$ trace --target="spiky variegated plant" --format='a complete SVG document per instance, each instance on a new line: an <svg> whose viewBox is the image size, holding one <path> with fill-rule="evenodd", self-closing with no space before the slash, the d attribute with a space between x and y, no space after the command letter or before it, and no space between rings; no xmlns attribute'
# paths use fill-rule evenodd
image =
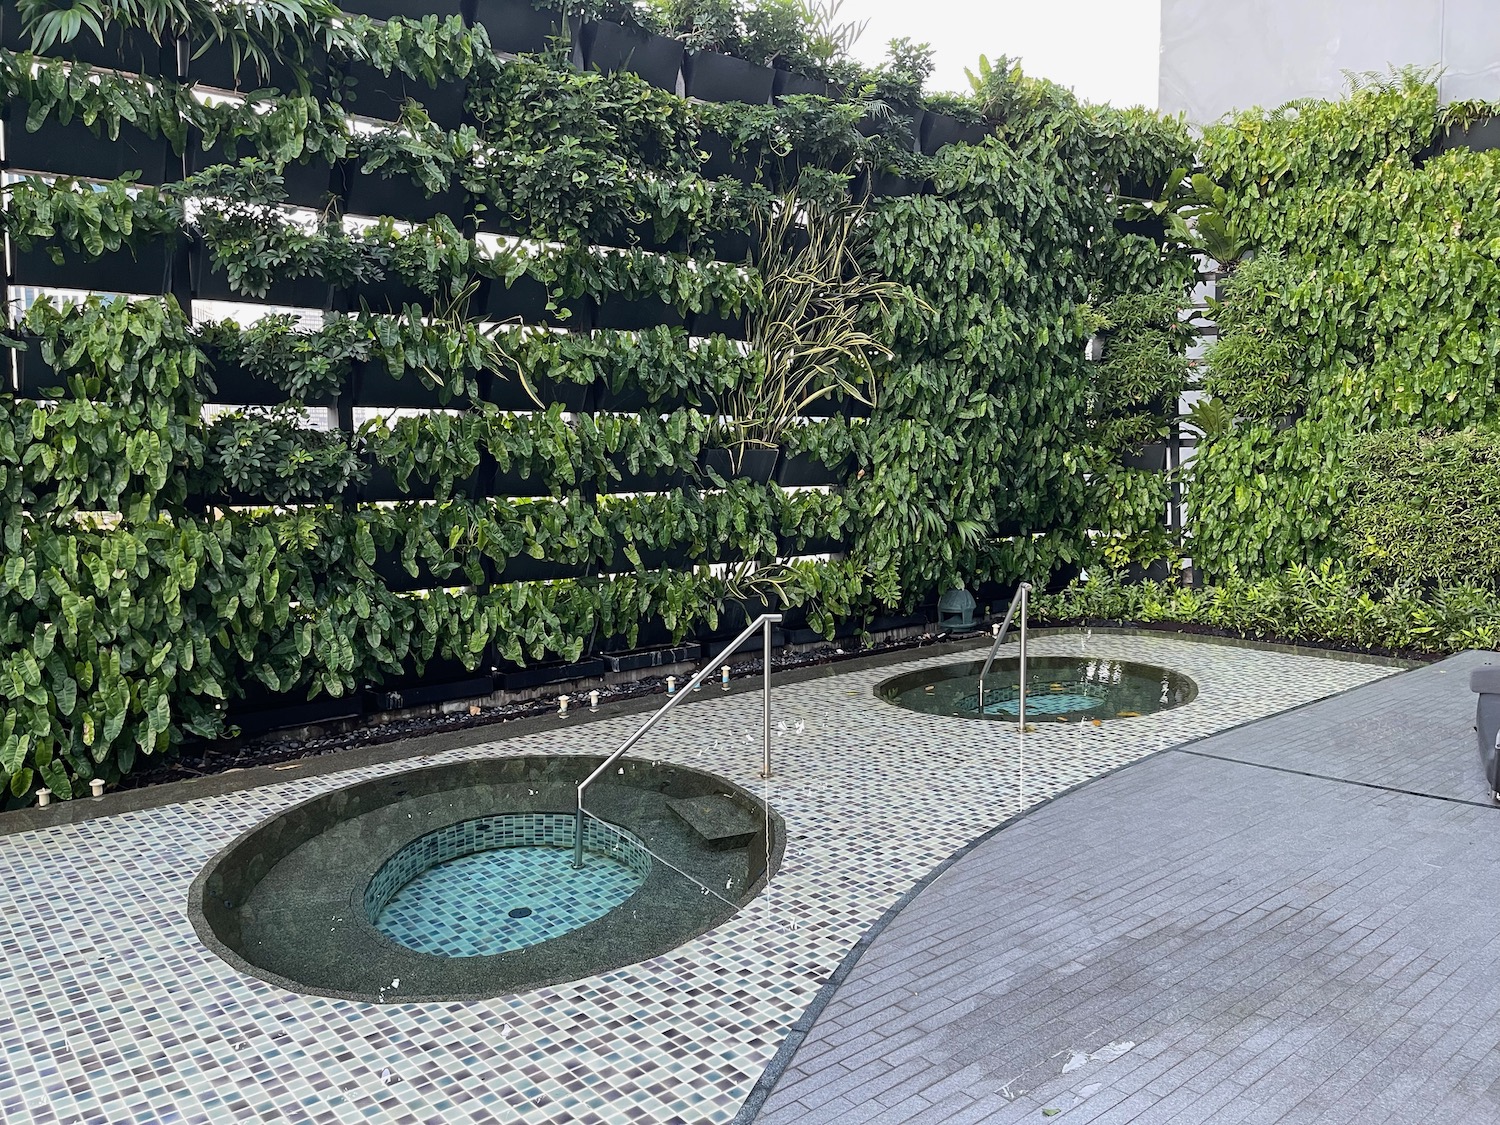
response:
<svg viewBox="0 0 1500 1125"><path fill-rule="evenodd" d="M873 405L877 396L875 362L892 354L866 327L871 304L885 310L900 287L861 272L857 251L863 232L864 206L812 204L788 194L760 224L761 253L757 264L763 279L763 296L746 318L751 375L719 399L719 413L733 420L730 443L739 458L747 445L775 446L784 432L816 401L835 395Z"/></svg>

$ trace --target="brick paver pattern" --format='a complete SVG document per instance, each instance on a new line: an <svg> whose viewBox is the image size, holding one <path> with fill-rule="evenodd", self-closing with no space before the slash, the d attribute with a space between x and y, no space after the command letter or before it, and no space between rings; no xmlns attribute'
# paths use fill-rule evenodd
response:
<svg viewBox="0 0 1500 1125"><path fill-rule="evenodd" d="M1500 825L1475 749L1468 670L1495 654L1469 653L1144 760L1039 810L973 849L917 896L872 943L807 1035L757 1119L763 1125L1056 1122L1060 1125L1360 1125L1500 1122L1500 869L1494 844Z"/></svg>

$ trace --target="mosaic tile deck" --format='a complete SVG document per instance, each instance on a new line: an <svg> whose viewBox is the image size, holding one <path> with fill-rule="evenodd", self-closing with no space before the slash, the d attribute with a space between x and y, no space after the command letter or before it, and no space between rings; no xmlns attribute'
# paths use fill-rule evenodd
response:
<svg viewBox="0 0 1500 1125"><path fill-rule="evenodd" d="M208 858L240 832L277 810L330 788L404 768L400 762L0 839L0 1118L7 1122L459 1122L696 1123L730 1121L795 1020L861 934L914 882L959 846L1032 803L1157 750L1380 678L1391 668L1156 637L1062 636L1035 640L1032 651L1136 659L1181 670L1200 686L1198 699L1174 711L1111 723L1040 729L1023 740L1010 725L912 714L874 699L873 685L893 675L953 659L950 654L773 689L774 779L759 780L759 696L704 694L673 714L638 748L641 754L714 770L767 796L788 823L785 863L765 894L732 920L660 958L571 984L475 1003L376 1005L297 995L235 972L198 943L183 910L189 884ZM445 754L599 753L631 732L641 718L625 716Z"/></svg>

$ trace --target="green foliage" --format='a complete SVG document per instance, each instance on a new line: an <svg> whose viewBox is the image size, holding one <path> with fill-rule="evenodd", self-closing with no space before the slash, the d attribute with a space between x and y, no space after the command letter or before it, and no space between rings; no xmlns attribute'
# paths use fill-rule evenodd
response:
<svg viewBox="0 0 1500 1125"><path fill-rule="evenodd" d="M1448 586L1469 583L1500 592L1500 438L1494 431L1475 429L1449 434L1400 429L1365 434L1352 441L1341 467L1347 498L1337 524L1342 556L1350 570L1379 586Z"/></svg>
<svg viewBox="0 0 1500 1125"><path fill-rule="evenodd" d="M1429 156L1439 129L1481 107L1439 113L1435 85L1422 72L1404 71L1388 76L1358 78L1340 102L1296 102L1275 111L1250 111L1205 131L1203 151L1217 218L1254 255L1229 278L1212 313L1223 335L1208 353L1206 387L1242 421L1200 447L1192 491L1195 560L1212 574L1273 572L1293 562L1314 563L1340 549L1333 538L1346 488L1340 469L1361 434L1406 428L1451 430L1495 424L1492 387L1500 351L1500 269L1490 251L1500 237L1500 218L1491 204L1500 189L1500 155L1459 149Z"/></svg>
<svg viewBox="0 0 1500 1125"><path fill-rule="evenodd" d="M1155 582L1125 586L1102 578L1074 585L1056 595L1035 596L1032 605L1036 620L1054 622L1188 623L1229 631L1245 638L1284 642L1308 642L1350 647L1443 655L1471 648L1493 648L1500 643L1500 601L1493 592L1470 585L1447 586L1424 591L1408 584L1372 591L1361 576L1325 562L1317 567L1292 566L1255 579L1232 576L1199 591Z"/></svg>
<svg viewBox="0 0 1500 1125"><path fill-rule="evenodd" d="M195 489L202 495L243 495L265 503L336 499L350 483L363 476L356 453L344 434L308 428L300 410L289 407L274 407L221 414L208 427L205 436L204 469Z"/></svg>
<svg viewBox="0 0 1500 1125"><path fill-rule="evenodd" d="M94 775L113 777L190 736L217 737L248 690L339 696L453 660L464 666L577 658L590 637L632 638L653 617L676 636L733 622L760 602L798 612L818 631L925 601L945 585L1041 577L1081 554L1086 468L1074 453L1086 419L1088 306L1180 277L1176 248L1110 232L1118 211L1108 185L1186 164L1178 127L1147 116L1085 110L1061 92L1010 74L1012 109L983 146L950 146L936 159L913 154L895 115L917 107L929 60L924 48L899 43L884 68L863 75L842 56L856 31L831 3L733 8L733 29L713 4L687 4L674 31L850 84L834 97L792 97L770 106L694 105L627 74L577 74L552 57L500 61L462 21L343 18L307 2L202 10L200 0L124 1L120 22L171 38L185 29L240 44L247 86L287 61L299 89L203 103L179 85L0 55L3 92L40 121L82 119L105 135L132 125L182 146L193 129L231 161L159 190L30 181L13 187L4 222L17 244L91 258L160 237L202 239L207 266L248 297L305 276L348 292L352 308L312 328L287 316L191 327L170 299L35 305L22 328L57 376L44 401L0 400L0 528L6 536L1 779L18 801L42 781L64 796ZM476 285L513 285L540 281L555 310L615 297L670 305L686 315L743 314L761 328L752 344L670 328L584 334L468 320ZM415 225L293 213L283 205L289 164L345 160L357 175L410 178L425 192L461 188L474 212ZM704 475L698 460L727 424L748 426L834 468L847 488L797 491ZM303 424L298 409L381 373L421 382L447 408L326 434ZM464 81L469 124L444 131L414 104L391 127L351 129L361 65L423 85ZM289 405L203 418L204 391L237 367L283 390ZM853 178L885 167L932 186L932 194L846 203ZM832 391L875 402L869 419L806 420L799 411ZM417 501L355 504L348 486L378 468ZM369 286L408 285L423 301L393 316L359 306ZM535 499L463 499L495 473L535 483ZM536 391L537 410L505 413L484 397L506 377ZM519 558L571 569L578 579L505 581ZM575 383L606 392L601 410L568 411L552 399ZM305 63L327 53L333 96L316 95ZM88 34L92 0L79 0L57 34ZM481 240L469 218L530 242ZM744 177L705 179L727 153ZM935 99L934 106L972 118L969 103ZM627 19L625 8L596 3L590 12Z"/></svg>

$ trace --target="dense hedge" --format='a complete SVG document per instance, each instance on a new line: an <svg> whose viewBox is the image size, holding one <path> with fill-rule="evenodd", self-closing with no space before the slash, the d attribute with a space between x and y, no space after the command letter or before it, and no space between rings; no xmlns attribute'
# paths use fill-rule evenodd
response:
<svg viewBox="0 0 1500 1125"><path fill-rule="evenodd" d="M1352 441L1342 465L1346 505L1337 522L1344 558L1352 570L1366 574L1373 583L1434 586L1470 583L1500 591L1500 435L1482 428L1452 433L1427 433L1405 428L1365 434Z"/></svg>
<svg viewBox="0 0 1500 1125"><path fill-rule="evenodd" d="M1175 583L1148 582L1124 586L1104 577L1034 600L1036 619L1051 623L1185 624L1202 626L1250 639L1286 643L1309 642L1349 648L1400 653L1447 654L1471 648L1492 649L1500 644L1500 598L1492 591L1465 583L1425 591L1410 585L1371 590L1365 577L1327 562L1317 567L1295 566L1254 580L1235 576L1204 589L1183 588Z"/></svg>
<svg viewBox="0 0 1500 1125"><path fill-rule="evenodd" d="M1423 76L1409 73L1357 86L1338 103L1298 102L1278 110L1246 112L1204 131L1205 172L1221 188L1216 216L1237 249L1254 253L1223 286L1222 304L1213 311L1223 334L1208 356L1210 390L1239 421L1206 436L1198 450L1190 496L1193 559L1208 577L1272 575L1291 563L1315 563L1342 551L1337 518L1349 498L1340 467L1361 432L1407 427L1453 429L1496 422L1494 388L1500 332L1500 153L1437 148L1454 110L1438 111L1436 87Z"/></svg>
<svg viewBox="0 0 1500 1125"><path fill-rule="evenodd" d="M992 135L920 157L899 113L868 137L867 102L803 96L764 106L693 104L625 74L577 73L552 56L503 61L462 21L331 22L314 4L312 23L236 31L245 50L264 49L289 67L295 95L204 104L183 86L0 53L12 133L72 121L104 134L163 138L195 168L226 150L243 159L139 191L129 177L96 188L32 178L8 193L5 229L33 267L57 257L79 277L156 253L195 258L191 281L149 300L34 306L20 326L25 392L0 399L0 527L8 554L0 583L5 711L0 767L16 800L43 782L64 797L90 777L114 778L188 735L220 736L250 696L342 696L375 684L550 660L636 644L641 628L709 632L765 600L822 632L921 604L957 581L1009 580L1086 558L1086 480L1074 455L1093 378L1083 358L1091 302L1163 284L1181 265L1157 240L1113 227L1122 181L1148 183L1184 161L1185 130L1145 114L1084 110L1052 88L999 72L964 110ZM849 255L856 277L896 288L859 312L876 365L873 383L837 371L781 443L829 470L834 490L799 491L723 476L700 456L757 424L765 359L735 342L774 284L755 239L782 205L816 217L852 206L862 211ZM366 187L390 177L446 202L410 223L292 222L279 203L326 160ZM410 91L462 84L462 120L439 125L417 108L382 130L351 131L343 114L376 79L371 72L408 76ZM217 276L227 297L276 299L298 284L331 311L315 331L284 317L240 327L191 315L189 301ZM424 414L356 430L348 420L351 404L418 405ZM234 402L248 379L279 405L205 419L205 403ZM487 326L501 303L532 298L525 320L572 331ZM630 304L639 326L577 331L615 298ZM344 425L326 433L299 424L301 406L336 403ZM314 62L326 52L336 73L366 67L359 84L322 82ZM547 242L494 244L488 233ZM749 401L725 426L724 403ZM866 420L849 393L874 399Z"/></svg>

